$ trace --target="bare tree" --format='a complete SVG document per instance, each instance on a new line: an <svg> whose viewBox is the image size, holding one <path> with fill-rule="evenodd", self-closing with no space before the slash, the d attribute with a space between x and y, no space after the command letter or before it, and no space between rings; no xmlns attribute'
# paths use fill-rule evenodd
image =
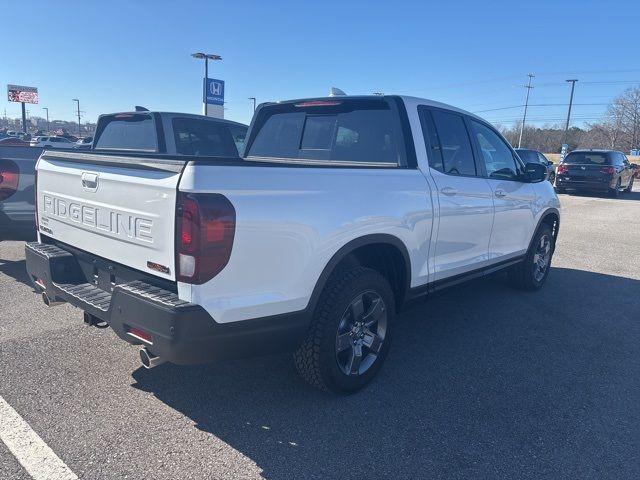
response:
<svg viewBox="0 0 640 480"><path fill-rule="evenodd" d="M607 117L609 125L612 130L611 134L615 137L614 144L615 148L625 151L638 147L640 143L640 87L630 87L623 92L623 94L615 98L609 106L607 112Z"/></svg>

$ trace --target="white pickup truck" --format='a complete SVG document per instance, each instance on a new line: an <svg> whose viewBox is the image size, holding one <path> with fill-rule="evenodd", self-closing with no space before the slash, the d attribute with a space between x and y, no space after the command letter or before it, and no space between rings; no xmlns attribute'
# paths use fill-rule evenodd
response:
<svg viewBox="0 0 640 480"><path fill-rule="evenodd" d="M26 245L27 271L48 306L66 301L84 310L87 323L105 322L127 343L142 345L140 356L147 369L164 361L187 364L286 350L294 351L294 362L301 376L317 387L345 393L361 389L379 370L389 350L396 314L405 304L443 287L505 268L518 288L538 290L547 278L559 228L559 202L541 164L524 164L502 136L484 120L460 109L424 99L396 96L342 96L262 104L255 114L242 157L175 156L156 152L134 153L95 150L88 153L44 151L37 166L37 213L40 240Z"/></svg>

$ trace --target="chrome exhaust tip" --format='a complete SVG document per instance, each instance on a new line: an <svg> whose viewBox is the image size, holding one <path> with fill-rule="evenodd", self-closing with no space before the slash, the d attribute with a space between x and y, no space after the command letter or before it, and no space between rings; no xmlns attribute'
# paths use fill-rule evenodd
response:
<svg viewBox="0 0 640 480"><path fill-rule="evenodd" d="M54 307L62 304L65 302L60 302L52 300L47 294L48 293L44 292L42 294L42 299L44 303L47 307Z"/></svg>
<svg viewBox="0 0 640 480"><path fill-rule="evenodd" d="M159 365L163 364L166 360L162 359L159 357L154 355L145 348L147 347L142 347L140 350L140 359L143 367L147 369L151 369Z"/></svg>

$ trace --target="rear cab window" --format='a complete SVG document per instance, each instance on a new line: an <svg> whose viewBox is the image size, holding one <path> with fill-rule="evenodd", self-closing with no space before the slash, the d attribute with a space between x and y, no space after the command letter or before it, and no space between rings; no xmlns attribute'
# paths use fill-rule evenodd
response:
<svg viewBox="0 0 640 480"><path fill-rule="evenodd" d="M406 149L397 104L391 99L361 99L332 97L328 99L308 100L268 105L261 108L257 114L252 133L246 148L245 157L250 160L262 160L281 162L320 164L324 163L372 166L407 166Z"/></svg>
<svg viewBox="0 0 640 480"><path fill-rule="evenodd" d="M149 113L122 113L102 116L99 120L95 138L95 149L131 150L150 152L158 152L157 130L154 117Z"/></svg>
<svg viewBox="0 0 640 480"><path fill-rule="evenodd" d="M182 155L238 157L246 134L246 128L228 123L187 117L175 117L172 122L177 153Z"/></svg>

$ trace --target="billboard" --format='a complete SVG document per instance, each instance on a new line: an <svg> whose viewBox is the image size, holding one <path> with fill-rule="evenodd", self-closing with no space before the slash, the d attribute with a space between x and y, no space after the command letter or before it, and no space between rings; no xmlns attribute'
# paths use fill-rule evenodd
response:
<svg viewBox="0 0 640 480"><path fill-rule="evenodd" d="M224 105L224 92L225 86L224 81L215 79L207 78L205 86L206 98L206 103L210 105Z"/></svg>
<svg viewBox="0 0 640 480"><path fill-rule="evenodd" d="M17 85L12 85L7 85L8 101L11 102L21 102L25 103L38 104L38 91L36 87L21 86Z"/></svg>

